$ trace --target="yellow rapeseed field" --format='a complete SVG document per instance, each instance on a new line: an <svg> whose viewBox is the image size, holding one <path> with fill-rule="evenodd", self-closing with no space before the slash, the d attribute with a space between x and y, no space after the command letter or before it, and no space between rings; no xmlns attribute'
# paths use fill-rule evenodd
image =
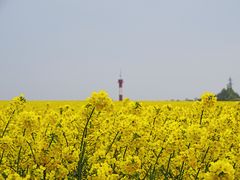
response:
<svg viewBox="0 0 240 180"><path fill-rule="evenodd" d="M134 102L127 99L121 102L113 102L105 91L95 92L85 102L75 101L35 101L27 101L23 96L15 97L11 101L0 103L0 179L97 179L101 180L108 179L213 179L240 179L240 104L236 102L217 102L215 94L209 93L204 93L200 101L190 102Z"/></svg>

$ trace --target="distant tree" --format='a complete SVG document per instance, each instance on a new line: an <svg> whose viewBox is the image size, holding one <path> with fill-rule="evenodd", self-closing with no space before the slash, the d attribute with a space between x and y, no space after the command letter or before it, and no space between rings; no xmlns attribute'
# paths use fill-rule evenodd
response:
<svg viewBox="0 0 240 180"><path fill-rule="evenodd" d="M227 101L233 101L240 100L240 98L239 94L234 91L232 87L232 81L230 77L229 79L229 83L227 84L227 88L223 88L219 94L217 94L217 96L218 100Z"/></svg>

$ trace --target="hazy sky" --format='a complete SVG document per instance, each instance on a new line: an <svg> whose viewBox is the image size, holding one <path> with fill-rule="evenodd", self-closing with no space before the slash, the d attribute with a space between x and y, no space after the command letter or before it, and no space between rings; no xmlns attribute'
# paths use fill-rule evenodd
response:
<svg viewBox="0 0 240 180"><path fill-rule="evenodd" d="M148 100L181 99L198 97L205 91L211 91L217 93L226 86L229 76L233 78L233 88L240 94L240 0L234 0L0 0L0 99L9 99L23 92L27 99L86 99L93 91L106 90L114 100L118 98L118 88L117 81L121 68L124 81L124 96L134 100Z"/></svg>

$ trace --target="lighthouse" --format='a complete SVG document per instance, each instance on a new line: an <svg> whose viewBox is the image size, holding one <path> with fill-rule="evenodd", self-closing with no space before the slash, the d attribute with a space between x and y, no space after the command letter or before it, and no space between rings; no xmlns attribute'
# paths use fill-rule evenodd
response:
<svg viewBox="0 0 240 180"><path fill-rule="evenodd" d="M119 101L122 101L123 99L123 81L122 76L120 71L120 76L118 80L119 90Z"/></svg>

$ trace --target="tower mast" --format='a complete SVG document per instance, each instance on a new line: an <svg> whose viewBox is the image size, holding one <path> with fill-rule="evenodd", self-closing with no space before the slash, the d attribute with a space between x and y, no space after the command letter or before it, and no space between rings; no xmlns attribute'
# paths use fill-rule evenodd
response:
<svg viewBox="0 0 240 180"><path fill-rule="evenodd" d="M232 89L232 78L230 76L229 81L228 85L227 83L227 88L230 89Z"/></svg>
<svg viewBox="0 0 240 180"><path fill-rule="evenodd" d="M122 74L120 70L120 76L118 80L119 90L119 101L122 101L123 99L123 83Z"/></svg>

